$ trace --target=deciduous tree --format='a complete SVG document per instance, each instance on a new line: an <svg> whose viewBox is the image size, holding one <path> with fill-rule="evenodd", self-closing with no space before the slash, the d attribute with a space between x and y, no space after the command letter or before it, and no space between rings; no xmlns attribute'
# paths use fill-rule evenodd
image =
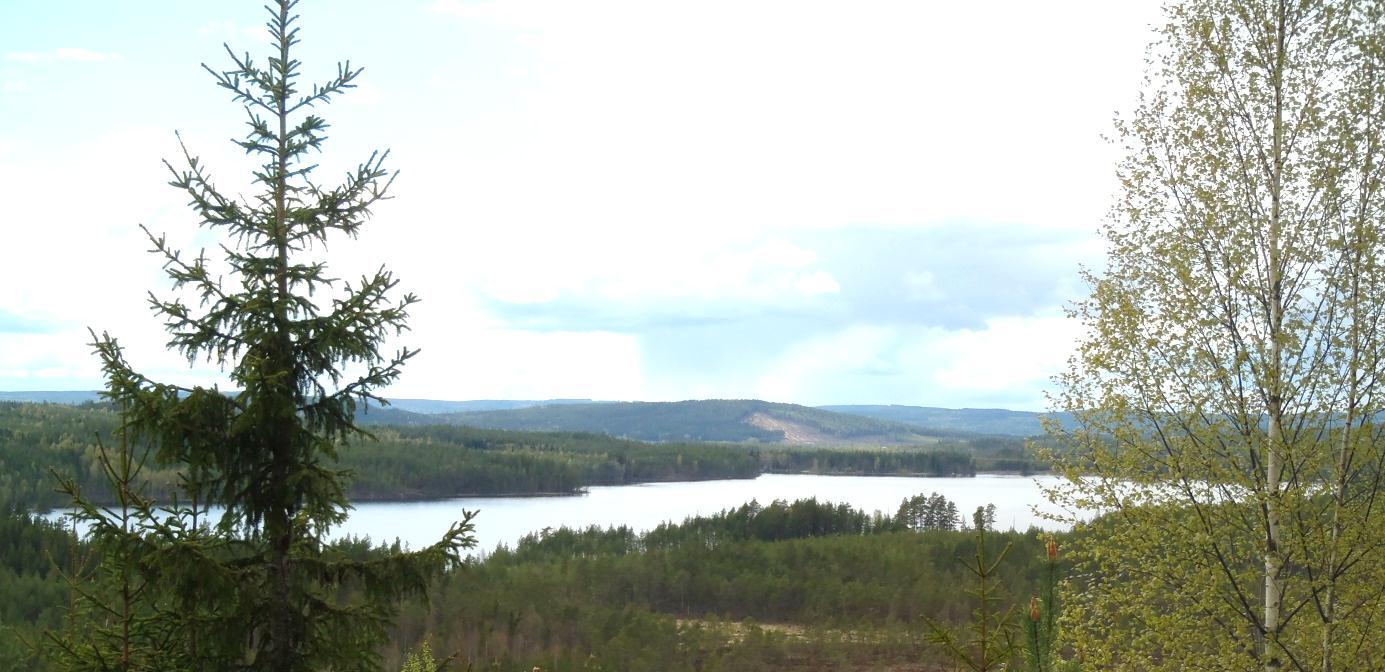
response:
<svg viewBox="0 0 1385 672"><path fill-rule="evenodd" d="M1127 155L1119 169L1123 194L1104 233L1109 246L1109 265L1090 279L1094 291L1074 311L1088 329L1055 401L1080 420L1054 455L1077 484L1057 495L1111 513L1078 537L1076 590L1067 598L1069 631L1085 661L1111 669L1377 669L1385 658L1377 628L1384 611L1380 481L1385 442L1380 435L1385 246L1381 238L1382 129L1385 125L1385 6L1378 2L1307 0L1189 0L1173 3L1153 48L1144 92L1134 113L1117 124Z"/></svg>

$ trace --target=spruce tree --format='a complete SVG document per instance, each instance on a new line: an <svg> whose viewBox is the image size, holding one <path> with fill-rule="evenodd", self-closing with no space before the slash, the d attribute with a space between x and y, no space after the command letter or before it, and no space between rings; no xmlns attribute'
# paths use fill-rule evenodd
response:
<svg viewBox="0 0 1385 672"><path fill-rule="evenodd" d="M223 235L222 262L216 268L204 253L192 258L171 247L163 236L146 231L174 286L172 298L150 297L150 306L172 335L168 346L189 358L220 365L233 383L234 391L164 385L137 373L109 333L93 339L108 382L105 395L126 410L124 429L149 444L157 461L181 466L184 498L133 527L116 525L81 501L78 508L97 536L124 539L122 556L150 589L141 595L140 619L160 641L150 667L170 669L375 670L376 654L399 596L422 591L431 575L460 562L460 550L473 544L469 513L436 544L420 551L384 553L366 561L350 559L323 542L326 532L346 519L345 483L349 475L333 468L338 449L365 434L353 421L358 408L381 400L375 393L395 380L415 350L381 354L386 340L404 331L414 295L396 296L397 281L385 267L352 283L333 279L321 257L331 239L354 238L395 177L385 167L386 152L372 154L334 188L316 183L309 155L322 149L327 125L317 110L354 86L361 70L342 63L327 81L305 87L293 50L300 40L293 0L279 0L268 8L272 51L263 62L230 51L229 69L204 68L246 111L248 132L235 144L261 163L252 175L260 193L249 199L219 190L206 167L184 145L181 166L168 165L172 185L186 193L201 225ZM97 650L71 667L104 667L109 655ZM225 507L218 521L205 525L210 506Z"/></svg>

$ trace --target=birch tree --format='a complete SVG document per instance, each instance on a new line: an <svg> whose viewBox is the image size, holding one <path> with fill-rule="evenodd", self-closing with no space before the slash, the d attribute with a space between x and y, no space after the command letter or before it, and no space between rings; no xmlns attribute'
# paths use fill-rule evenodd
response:
<svg viewBox="0 0 1385 672"><path fill-rule="evenodd" d="M1110 515L1081 527L1064 623L1082 660L1108 669L1325 670L1380 669L1385 662L1377 625L1385 614L1380 480L1385 441L1381 434L1381 320L1385 312L1381 205L1381 131L1385 116L1382 3L1314 0L1189 0L1171 4L1153 47L1140 105L1116 126L1127 156L1119 167L1122 194L1103 232L1110 249L1105 271L1088 275L1093 293L1072 311L1087 329L1054 401L1079 419L1052 454L1072 480L1052 494L1065 503L1098 508Z"/></svg>

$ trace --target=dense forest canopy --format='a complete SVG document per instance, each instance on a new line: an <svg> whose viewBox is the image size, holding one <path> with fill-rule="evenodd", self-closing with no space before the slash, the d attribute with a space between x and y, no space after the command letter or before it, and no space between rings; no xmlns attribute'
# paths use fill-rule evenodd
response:
<svg viewBox="0 0 1385 672"><path fill-rule="evenodd" d="M1101 232L1107 260L1083 273L1091 293L1069 308L1081 331L1046 416L1000 410L853 405L821 408L739 399L668 402L410 402L391 410L381 396L418 351L395 346L417 301L385 266L349 282L328 275L327 245L352 240L394 183L383 152L370 153L334 187L313 175L328 125L319 113L363 72L345 63L314 86L303 81L295 0L270 2L266 58L227 49L228 65L202 68L246 112L244 134L232 142L250 158L251 196L224 192L189 147L165 167L198 223L217 240L216 259L175 249L165 235L144 230L170 284L148 296L175 353L222 368L231 388L184 387L147 378L112 334L90 332L107 385L96 402L77 392L45 400L23 392L0 398L0 668L28 672L170 670L437 672L434 650L468 670L938 670L1311 672L1385 669L1385 507L1385 336L1385 2L1345 0L1170 0L1156 29L1137 106L1116 120L1119 195ZM440 541L418 551L357 538L328 542L327 530L346 521L351 500L440 498L488 494L578 493L587 485L750 477L765 473L968 475L990 469L1026 472L1052 465L1066 477L1050 490L1071 529L995 532L995 507L961 511L941 494L918 492L889 514L816 499L756 502L639 532L627 527L537 530L491 553L468 558L474 512L465 512ZM69 507L70 531L34 513L47 506Z"/></svg>
<svg viewBox="0 0 1385 672"><path fill-rule="evenodd" d="M423 599L408 600L381 656L387 669L401 665L406 653L427 642L434 651L459 654L463 660L504 670L661 669L796 670L847 669L886 664L903 668L920 661L942 662L943 654L923 638L918 624L924 615L952 624L966 624L968 574L962 560L975 550L974 532L939 528L911 532L911 523L895 516L865 513L843 504L808 499L791 502L749 502L716 514L667 523L642 534L626 528L553 529L536 532L450 573ZM69 593L58 569L93 561L89 546L42 519L16 515L0 522L0 593L8 598L0 611L0 664L7 670L45 672L54 668L30 655L25 642L39 641L42 628L59 628ZM993 555L1010 543L1023 550L1001 566L998 581L1009 602L1022 603L1043 571L1042 541L1031 531L986 534L985 544ZM385 551L348 538L333 546L351 557L366 558ZM949 503L922 493L900 504L907 511L915 501Z"/></svg>

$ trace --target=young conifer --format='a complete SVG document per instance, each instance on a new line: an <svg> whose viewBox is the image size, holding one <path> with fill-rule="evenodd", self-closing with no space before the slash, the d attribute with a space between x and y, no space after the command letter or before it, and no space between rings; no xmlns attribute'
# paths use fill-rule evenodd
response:
<svg viewBox="0 0 1385 672"><path fill-rule="evenodd" d="M314 182L309 154L321 150L327 126L317 109L354 86L361 70L342 63L329 81L305 87L293 49L299 42L294 0L278 0L268 7L272 52L263 63L230 51L230 69L203 68L246 109L248 133L235 144L262 163L252 174L260 193L248 199L217 189L205 165L184 148L184 166L170 166L172 185L185 192L202 225L223 235L225 278L217 273L203 253L191 259L145 229L179 295L149 301L172 335L169 345L193 361L204 359L224 368L237 391L160 385L134 370L110 334L94 339L109 384L105 395L125 409L125 429L152 444L157 461L181 465L187 502L147 519L132 532L115 529L93 507L78 507L106 535L127 535L145 591L140 612L156 625L168 669L376 670L376 653L400 595L422 592L430 576L460 561L460 550L473 544L469 513L436 544L420 551L387 553L365 561L348 558L323 543L324 533L346 518L345 473L333 468L338 448L365 434L353 421L359 406L383 402L375 392L395 380L414 349L381 355L386 339L403 331L414 295L395 296L396 280L384 267L352 284L331 278L319 256L331 238L354 238L395 177L383 167L388 152L373 154L333 188ZM225 510L213 527L200 525L211 505Z"/></svg>

